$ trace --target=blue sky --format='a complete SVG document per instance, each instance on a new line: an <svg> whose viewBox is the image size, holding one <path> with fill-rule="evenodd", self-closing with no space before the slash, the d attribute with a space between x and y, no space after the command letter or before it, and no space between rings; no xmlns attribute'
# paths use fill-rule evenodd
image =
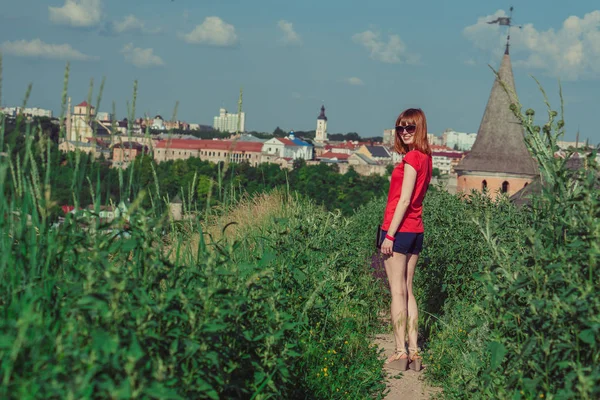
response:
<svg viewBox="0 0 600 400"><path fill-rule="evenodd" d="M322 101L326 105L330 133L357 132L366 137L381 135L384 128L392 127L398 113L406 107L422 107L427 114L430 133L439 134L445 129L476 133L494 79L488 64L498 68L506 29L484 22L508 12L509 3L477 0L408 2L395 0L311 0L295 1L273 0L137 0L2 0L0 19L0 48L3 54L2 105L20 105L29 82L34 83L29 105L59 110L65 63L71 61L70 95L75 105L86 98L91 77L98 88L103 76L107 78L101 111L110 111L115 100L118 119L126 116L126 101L132 97L133 80L139 81L137 114L172 116L175 101L179 101L178 119L209 125L221 106L235 113L240 86L244 87L244 105L248 130L272 131L278 126L287 130L314 130ZM558 107L558 79L562 82L568 131L566 140L574 140L577 129L593 143L600 143L600 131L596 118L600 103L600 3L590 0L555 3L551 7L543 0L514 1L514 23L522 25L522 29L513 28L511 54L518 93L524 106L534 108L542 122L545 111L542 98L531 76L535 76L545 88L553 104Z"/></svg>

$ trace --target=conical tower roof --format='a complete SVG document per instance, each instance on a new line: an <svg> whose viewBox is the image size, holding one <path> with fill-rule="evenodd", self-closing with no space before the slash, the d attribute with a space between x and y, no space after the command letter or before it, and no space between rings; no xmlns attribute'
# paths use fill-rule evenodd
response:
<svg viewBox="0 0 600 400"><path fill-rule="evenodd" d="M536 163L530 154L525 144L523 127L510 109L511 97L516 94L514 80L510 58L507 47L498 72L499 78L495 79L490 95L478 132L475 142L471 150L455 168L458 173L480 172L513 174L534 176L538 172ZM507 93L500 80L505 84L511 96Z"/></svg>

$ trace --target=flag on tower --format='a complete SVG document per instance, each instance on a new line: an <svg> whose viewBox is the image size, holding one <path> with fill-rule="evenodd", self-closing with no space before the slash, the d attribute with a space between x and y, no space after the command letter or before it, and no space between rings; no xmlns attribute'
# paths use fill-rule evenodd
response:
<svg viewBox="0 0 600 400"><path fill-rule="evenodd" d="M493 24L497 23L500 25L510 26L510 18L508 17L498 17L496 20L487 22L489 24Z"/></svg>

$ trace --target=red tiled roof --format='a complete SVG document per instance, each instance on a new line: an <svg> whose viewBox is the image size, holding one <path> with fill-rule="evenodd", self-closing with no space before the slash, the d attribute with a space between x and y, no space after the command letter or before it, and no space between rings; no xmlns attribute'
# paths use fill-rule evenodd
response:
<svg viewBox="0 0 600 400"><path fill-rule="evenodd" d="M341 153L336 153L329 151L325 153L324 153L320 156L317 158L326 158L331 159L335 158L345 160L347 160L350 156L349 154Z"/></svg>
<svg viewBox="0 0 600 400"><path fill-rule="evenodd" d="M217 150L225 150L253 152L262 152L263 142L224 141L226 140L205 140L183 139L167 139L159 142L156 146L157 149L163 148L174 149L183 149L198 150L202 149Z"/></svg>
<svg viewBox="0 0 600 400"><path fill-rule="evenodd" d="M441 145L430 145L430 147L433 152L442 151L448 151L452 152L454 150L449 147Z"/></svg>
<svg viewBox="0 0 600 400"><path fill-rule="evenodd" d="M85 108L89 107L93 109L94 107L88 103L86 102L88 101L83 101L83 102L75 106L78 107L87 107Z"/></svg>
<svg viewBox="0 0 600 400"><path fill-rule="evenodd" d="M462 158L464 154L465 153L453 152L437 151L433 151L432 154L432 156L444 157L451 158Z"/></svg>
<svg viewBox="0 0 600 400"><path fill-rule="evenodd" d="M297 146L297 144L290 140L286 138L276 138L285 145L288 146Z"/></svg>
<svg viewBox="0 0 600 400"><path fill-rule="evenodd" d="M353 150L354 149L358 146L350 142L343 142L345 143L337 144L329 144L324 147L328 150L335 149L349 149Z"/></svg>

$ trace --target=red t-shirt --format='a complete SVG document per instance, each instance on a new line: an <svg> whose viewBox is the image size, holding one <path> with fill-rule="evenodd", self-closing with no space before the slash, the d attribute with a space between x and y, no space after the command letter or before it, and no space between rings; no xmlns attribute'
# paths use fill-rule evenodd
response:
<svg viewBox="0 0 600 400"><path fill-rule="evenodd" d="M382 229L386 231L388 230L401 195L405 163L409 164L416 170L417 174L416 180L409 206L406 211L404 217L399 226L398 232L403 232L422 233L424 230L422 219L422 203L429 185L432 174L432 157L418 150L412 150L407 153L399 164L394 169L391 176L391 180L386 209L385 210Z"/></svg>

